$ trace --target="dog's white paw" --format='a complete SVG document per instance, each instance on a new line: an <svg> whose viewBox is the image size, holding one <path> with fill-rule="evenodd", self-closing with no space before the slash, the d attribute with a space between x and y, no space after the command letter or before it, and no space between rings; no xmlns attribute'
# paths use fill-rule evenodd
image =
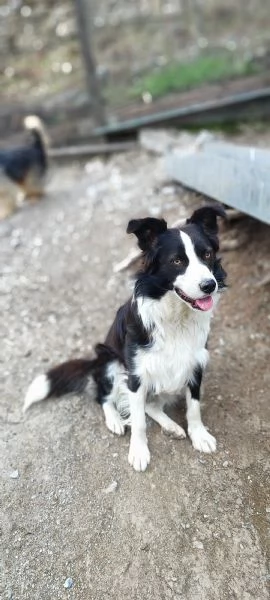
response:
<svg viewBox="0 0 270 600"><path fill-rule="evenodd" d="M183 428L176 423L172 422L170 425L166 424L166 426L162 426L162 431L164 434L177 439L182 439L186 438L186 434Z"/></svg>
<svg viewBox="0 0 270 600"><path fill-rule="evenodd" d="M113 433L119 436L124 435L125 431L125 427L123 423L119 414L113 412L109 414L106 414L106 418L105 420L107 428Z"/></svg>
<svg viewBox="0 0 270 600"><path fill-rule="evenodd" d="M193 427L195 428L190 428L188 432L192 442L193 447L200 452L211 453L216 451L216 440L207 430L203 424Z"/></svg>
<svg viewBox="0 0 270 600"><path fill-rule="evenodd" d="M128 459L129 464L138 472L146 470L147 466L150 462L150 454L146 439L145 441L137 438L133 439L131 437Z"/></svg>

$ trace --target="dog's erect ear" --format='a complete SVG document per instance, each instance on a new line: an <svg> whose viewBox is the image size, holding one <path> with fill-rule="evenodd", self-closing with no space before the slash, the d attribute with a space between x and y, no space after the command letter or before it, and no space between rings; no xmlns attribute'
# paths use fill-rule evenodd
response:
<svg viewBox="0 0 270 600"><path fill-rule="evenodd" d="M140 219L134 219L128 222L127 233L134 233L138 240L138 244L141 250L145 251L150 250L153 246L159 234L163 233L167 228L167 224L164 219L148 218L144 218Z"/></svg>
<svg viewBox="0 0 270 600"><path fill-rule="evenodd" d="M206 235L211 239L217 250L219 246L217 234L218 234L218 228L217 217L226 218L226 213L224 208L220 205L216 204L203 207L195 210L191 217L187 219L187 223L193 223L201 227Z"/></svg>
<svg viewBox="0 0 270 600"><path fill-rule="evenodd" d="M187 223L194 223L201 226L205 231L207 233L211 235L216 235L218 232L217 217L219 216L225 218L226 214L225 209L220 205L212 205L210 206L206 206L195 210L191 217L187 221Z"/></svg>

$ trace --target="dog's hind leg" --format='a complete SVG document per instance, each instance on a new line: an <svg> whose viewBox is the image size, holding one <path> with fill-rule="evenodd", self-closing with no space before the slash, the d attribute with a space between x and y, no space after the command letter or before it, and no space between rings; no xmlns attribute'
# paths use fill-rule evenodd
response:
<svg viewBox="0 0 270 600"><path fill-rule="evenodd" d="M106 426L113 433L117 435L124 435L125 431L126 420L122 418L118 408L119 398L123 397L123 391L126 387L124 380L124 375L123 366L116 360L110 361L101 368L96 378L97 390L97 398L102 407L104 413ZM104 358L104 348L98 350L100 359L106 360L106 353ZM126 389L126 396L128 391Z"/></svg>
<svg viewBox="0 0 270 600"><path fill-rule="evenodd" d="M167 415L165 413L162 408L157 399L157 401L147 402L145 410L146 414L155 421L161 426L163 432L167 435L169 435L178 439L182 439L186 437L186 434L183 428L175 422Z"/></svg>
<svg viewBox="0 0 270 600"><path fill-rule="evenodd" d="M120 415L116 408L112 402L107 400L102 405L103 410L105 417L105 422L108 429L113 433L117 435L124 435L125 431L125 424L122 420Z"/></svg>

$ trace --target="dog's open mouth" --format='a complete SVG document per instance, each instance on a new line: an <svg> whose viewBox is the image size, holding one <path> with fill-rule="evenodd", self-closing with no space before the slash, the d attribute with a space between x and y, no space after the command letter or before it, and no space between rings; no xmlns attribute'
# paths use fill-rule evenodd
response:
<svg viewBox="0 0 270 600"><path fill-rule="evenodd" d="M193 307L192 308L203 311L207 311L211 309L213 306L213 300L212 296L209 295L195 300L185 295L179 288L175 287L174 289L178 296L187 303L191 305Z"/></svg>

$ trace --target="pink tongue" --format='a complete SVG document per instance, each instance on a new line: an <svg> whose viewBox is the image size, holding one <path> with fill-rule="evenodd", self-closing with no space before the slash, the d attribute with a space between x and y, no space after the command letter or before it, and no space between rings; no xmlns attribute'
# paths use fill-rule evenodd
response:
<svg viewBox="0 0 270 600"><path fill-rule="evenodd" d="M207 311L211 309L213 305L213 300L211 296L208 296L203 298L195 300L194 304L199 308L204 311Z"/></svg>

